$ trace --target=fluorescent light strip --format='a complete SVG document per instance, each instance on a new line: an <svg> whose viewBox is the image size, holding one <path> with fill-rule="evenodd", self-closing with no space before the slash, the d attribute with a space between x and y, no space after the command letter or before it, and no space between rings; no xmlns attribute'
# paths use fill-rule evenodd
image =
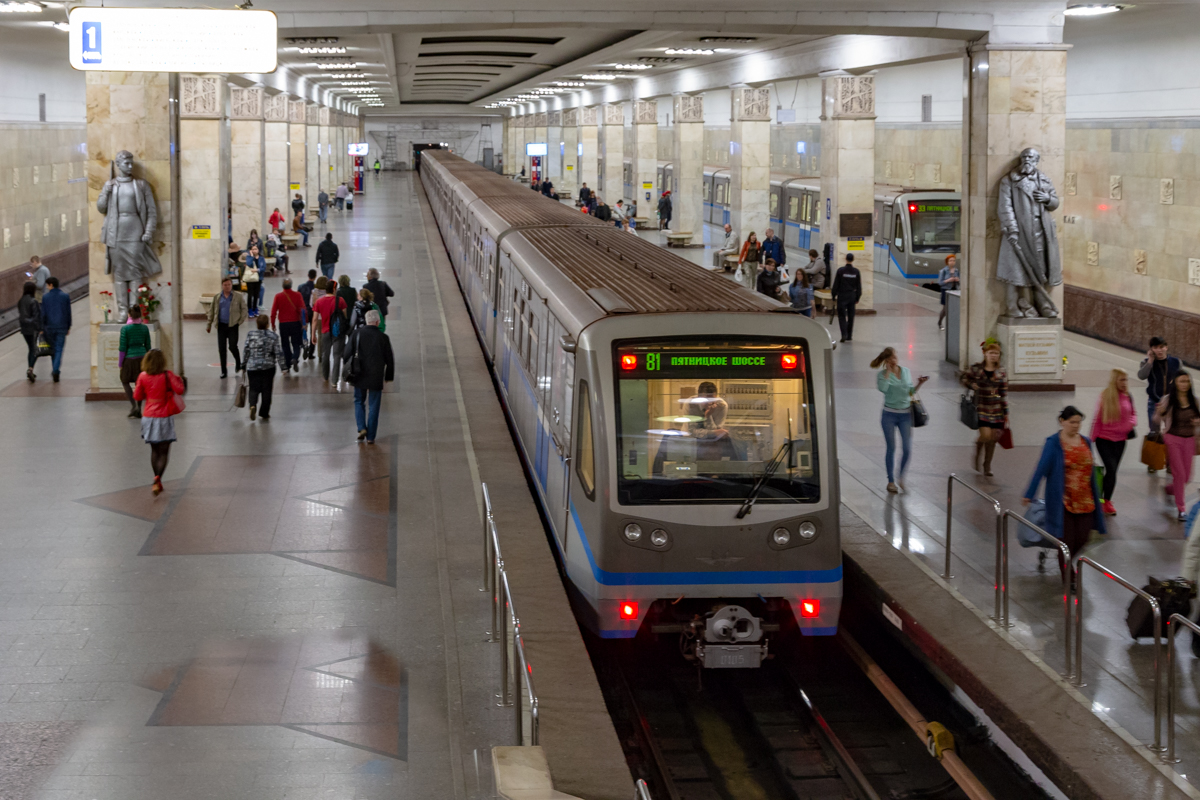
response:
<svg viewBox="0 0 1200 800"><path fill-rule="evenodd" d="M45 8L38 3L30 2L9 2L0 4L0 13L41 13Z"/></svg>
<svg viewBox="0 0 1200 800"><path fill-rule="evenodd" d="M652 65L647 64L629 63L623 64L613 64L612 67L619 70L632 70L634 71L652 69Z"/></svg>
<svg viewBox="0 0 1200 800"><path fill-rule="evenodd" d="M716 51L713 49L671 48L667 48L664 52L668 55L713 55Z"/></svg>
<svg viewBox="0 0 1200 800"><path fill-rule="evenodd" d="M617 79L619 76L615 74L601 73L597 73L593 74L586 74L581 76L584 81L604 81Z"/></svg>
<svg viewBox="0 0 1200 800"><path fill-rule="evenodd" d="M1096 16L1114 13L1122 10L1123 6L1112 4L1101 4L1099 5L1083 5L1069 6L1065 9L1064 14L1070 16Z"/></svg>
<svg viewBox="0 0 1200 800"><path fill-rule="evenodd" d="M300 54L313 55L338 54L344 54L348 51L346 47L301 47L297 49Z"/></svg>

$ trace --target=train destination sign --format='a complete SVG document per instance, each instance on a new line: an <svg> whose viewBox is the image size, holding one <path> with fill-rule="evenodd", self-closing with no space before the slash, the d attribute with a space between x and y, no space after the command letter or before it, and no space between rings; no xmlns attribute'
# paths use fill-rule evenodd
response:
<svg viewBox="0 0 1200 800"><path fill-rule="evenodd" d="M72 9L69 15L69 57L72 67L78 70L134 71L209 73L271 73L277 66L277 22L274 12L249 9L125 8L79 6Z"/></svg>
<svg viewBox="0 0 1200 800"><path fill-rule="evenodd" d="M950 205L942 204L915 204L915 213L958 213L960 209L959 205L955 204Z"/></svg>
<svg viewBox="0 0 1200 800"><path fill-rule="evenodd" d="M803 348L797 346L784 349L751 348L724 350L684 350L656 351L639 348L618 348L617 362L621 378L732 378L736 377L757 378L796 378L805 375L805 357Z"/></svg>

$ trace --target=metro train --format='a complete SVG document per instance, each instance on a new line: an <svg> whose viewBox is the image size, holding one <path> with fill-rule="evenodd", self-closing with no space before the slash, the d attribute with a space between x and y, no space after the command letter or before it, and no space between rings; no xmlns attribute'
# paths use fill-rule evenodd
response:
<svg viewBox="0 0 1200 800"><path fill-rule="evenodd" d="M443 151L426 151L420 176L558 553L582 623L605 639L679 633L684 654L708 666L758 666L768 651L767 633L792 620L804 635L836 634L842 591L831 340L824 326L690 263L676 255Z"/></svg>
<svg viewBox="0 0 1200 800"><path fill-rule="evenodd" d="M942 190L923 190L877 183L874 207L874 242L873 270L878 273L895 275L906 280L935 280L948 254L961 252L961 193ZM827 216L828 208L823 209L820 196L820 179L772 173L769 203L770 223L788 247L821 250L821 218ZM703 220L718 227L730 222L729 169L720 167L705 167L703 182ZM659 162L656 190L653 195L655 204L664 189L672 186L673 169L669 162ZM632 164L625 161L625 197L632 197ZM743 238L749 231L738 231ZM652 208L645 215L654 216Z"/></svg>

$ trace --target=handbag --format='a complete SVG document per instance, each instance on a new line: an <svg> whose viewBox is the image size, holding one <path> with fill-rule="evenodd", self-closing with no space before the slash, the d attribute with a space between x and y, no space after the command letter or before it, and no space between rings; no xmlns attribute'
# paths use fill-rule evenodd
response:
<svg viewBox="0 0 1200 800"><path fill-rule="evenodd" d="M1161 434L1152 433L1146 435L1143 441L1141 458L1141 462L1153 470L1161 470L1165 468L1167 455L1166 448Z"/></svg>
<svg viewBox="0 0 1200 800"><path fill-rule="evenodd" d="M46 338L44 331L39 331L36 342L37 358L53 356L53 348Z"/></svg>
<svg viewBox="0 0 1200 800"><path fill-rule="evenodd" d="M246 404L248 391L247 381L247 377L244 372L235 393L234 405L238 408L244 408Z"/></svg>
<svg viewBox="0 0 1200 800"><path fill-rule="evenodd" d="M975 398L975 393L969 390L963 393L960 398L960 421L971 430L978 430L979 426L978 409Z"/></svg>
<svg viewBox="0 0 1200 800"><path fill-rule="evenodd" d="M912 418L912 426L915 428L925 426L929 420L929 416L921 400L914 394L912 397L910 405L910 411Z"/></svg>
<svg viewBox="0 0 1200 800"><path fill-rule="evenodd" d="M169 412L168 416L173 416L179 414L186 408L186 404L182 397L173 391L170 380L173 374L168 371L163 373L167 392L166 402Z"/></svg>
<svg viewBox="0 0 1200 800"><path fill-rule="evenodd" d="M1014 445L1011 430L1006 426L1002 431L998 441L999 446L1003 449L1013 449Z"/></svg>
<svg viewBox="0 0 1200 800"><path fill-rule="evenodd" d="M358 352L358 332L357 328L355 332L351 337L348 345L351 349L352 354L344 371L344 378L348 384L354 385L358 382L362 375L362 368L361 359Z"/></svg>

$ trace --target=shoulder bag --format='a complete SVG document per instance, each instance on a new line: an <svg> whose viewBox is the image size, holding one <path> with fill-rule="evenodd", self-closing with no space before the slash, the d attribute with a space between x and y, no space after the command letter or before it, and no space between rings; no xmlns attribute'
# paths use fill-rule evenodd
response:
<svg viewBox="0 0 1200 800"><path fill-rule="evenodd" d="M975 430L979 428L978 408L975 397L975 392L969 389L964 391L960 398L960 421L970 429Z"/></svg>
<svg viewBox="0 0 1200 800"><path fill-rule="evenodd" d="M185 402L181 396L174 392L171 386L171 377L174 374L169 371L163 373L166 391L166 404L170 412L168 416L173 416L182 412L186 406Z"/></svg>
<svg viewBox="0 0 1200 800"><path fill-rule="evenodd" d="M912 426L915 428L924 426L928 423L929 417L928 413L919 397L914 393L911 398L910 409L912 420Z"/></svg>
<svg viewBox="0 0 1200 800"><path fill-rule="evenodd" d="M362 375L362 365L358 350L359 338L359 329L356 329L350 338L349 346L351 351L351 356L345 369L344 378L349 384L353 385L357 384Z"/></svg>

